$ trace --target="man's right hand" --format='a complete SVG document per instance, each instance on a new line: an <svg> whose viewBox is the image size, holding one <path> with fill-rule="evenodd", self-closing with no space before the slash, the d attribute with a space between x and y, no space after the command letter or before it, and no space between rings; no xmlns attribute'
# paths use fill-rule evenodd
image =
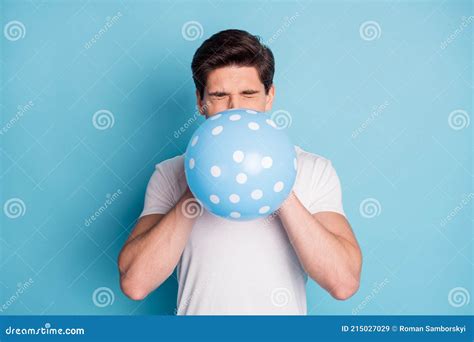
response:
<svg viewBox="0 0 474 342"><path fill-rule="evenodd" d="M180 199L172 209L166 214L152 214L141 217L135 226L120 253L118 260L120 275L120 284L123 292L131 299L140 300L144 298L152 291L162 284L173 272L181 256L195 221L202 213L203 208L200 202L196 200L188 186Z"/></svg>

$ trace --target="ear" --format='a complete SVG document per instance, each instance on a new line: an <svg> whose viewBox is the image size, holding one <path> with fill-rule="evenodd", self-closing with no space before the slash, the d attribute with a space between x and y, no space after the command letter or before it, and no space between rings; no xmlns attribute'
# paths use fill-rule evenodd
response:
<svg viewBox="0 0 474 342"><path fill-rule="evenodd" d="M275 88L273 84L272 85L269 90L267 95L266 93L266 96L265 111L269 111L272 109L273 101L275 94Z"/></svg>
<svg viewBox="0 0 474 342"><path fill-rule="evenodd" d="M205 110L203 102L201 98L198 90L196 89L195 93L196 97L196 103L199 111L201 115L206 115L205 112Z"/></svg>

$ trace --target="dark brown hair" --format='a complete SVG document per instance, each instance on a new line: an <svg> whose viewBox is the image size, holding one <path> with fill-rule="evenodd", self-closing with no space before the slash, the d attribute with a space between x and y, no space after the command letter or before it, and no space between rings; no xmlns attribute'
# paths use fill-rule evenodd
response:
<svg viewBox="0 0 474 342"><path fill-rule="evenodd" d="M273 54L269 48L260 42L260 37L252 35L246 31L234 29L228 29L217 33L205 40L195 53L191 65L194 83L199 93L201 100L204 95L204 91L209 73L215 69L222 67L233 65L255 67L261 81L264 85L267 94L273 82L273 77L275 68Z"/></svg>

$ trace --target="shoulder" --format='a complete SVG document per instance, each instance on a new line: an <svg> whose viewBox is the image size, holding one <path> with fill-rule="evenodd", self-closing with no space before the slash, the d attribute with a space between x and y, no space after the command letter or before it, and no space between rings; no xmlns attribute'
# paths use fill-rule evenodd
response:
<svg viewBox="0 0 474 342"><path fill-rule="evenodd" d="M301 194L306 193L311 196L315 193L321 193L332 190L336 188L340 188L340 181L336 171L330 159L329 159L317 154L305 151L298 146L294 146L297 154L297 175L295 184L296 188Z"/></svg>
<svg viewBox="0 0 474 342"><path fill-rule="evenodd" d="M183 154L162 161L155 165L155 170L150 179L150 183L154 185L158 188L169 191L173 199L177 200L186 189L186 179L184 169L184 154Z"/></svg>
<svg viewBox="0 0 474 342"><path fill-rule="evenodd" d="M159 163L155 165L155 170L163 172L163 173L171 175L176 174L182 171L184 172L184 154L183 154L164 160Z"/></svg>
<svg viewBox="0 0 474 342"><path fill-rule="evenodd" d="M184 167L184 155L179 155L174 157L164 160L155 165L154 171L150 179L150 183L159 184L173 184L185 180Z"/></svg>
<svg viewBox="0 0 474 342"><path fill-rule="evenodd" d="M313 177L318 175L335 171L332 164L331 160L328 159L320 155L303 150L300 146L295 146L295 150L297 155L297 172L302 175L311 174Z"/></svg>
<svg viewBox="0 0 474 342"><path fill-rule="evenodd" d="M331 161L323 156L305 151L296 146L298 168L296 181L294 190L302 202L311 214L322 211L333 211L345 215L342 204L342 197L340 181Z"/></svg>

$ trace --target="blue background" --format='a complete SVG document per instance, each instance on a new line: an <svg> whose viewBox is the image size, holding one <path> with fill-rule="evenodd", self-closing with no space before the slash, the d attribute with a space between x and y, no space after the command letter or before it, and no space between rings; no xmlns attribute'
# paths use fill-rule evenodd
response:
<svg viewBox="0 0 474 342"><path fill-rule="evenodd" d="M472 24L472 3L468 1L422 2L234 2L214 1L113 1L1 1L1 109L0 160L1 164L0 305L7 305L1 314L174 314L178 282L173 277L141 303L129 300L120 292L116 258L142 207L145 188L156 163L184 152L188 139L203 119L196 119L194 89L190 71L191 56L204 39L221 29L240 28L261 36L274 52L276 60L276 98L273 111L284 110L292 121L288 128L294 144L332 160L341 180L344 208L362 248L364 259L361 287L356 295L344 302L336 301L311 280L308 284L308 314L466 314L472 311L473 268L472 141ZM97 129L92 120L95 112L104 109L110 111L114 123L105 129ZM120 190L120 195L89 226L84 221ZM108 302L102 306L92 299L95 289L107 287ZM5 32L11 20L21 22L20 39ZM376 21L374 37L360 29L369 21ZM18 218L6 205L13 198L21 207ZM360 206L366 199L375 204L375 216ZM192 21L198 22L196 36L182 29ZM14 121L18 107L30 103L34 105ZM30 280L31 285L17 296L18 287ZM461 115L461 126L447 118ZM100 34L108 18L114 24ZM118 21L110 19L119 13Z"/></svg>

